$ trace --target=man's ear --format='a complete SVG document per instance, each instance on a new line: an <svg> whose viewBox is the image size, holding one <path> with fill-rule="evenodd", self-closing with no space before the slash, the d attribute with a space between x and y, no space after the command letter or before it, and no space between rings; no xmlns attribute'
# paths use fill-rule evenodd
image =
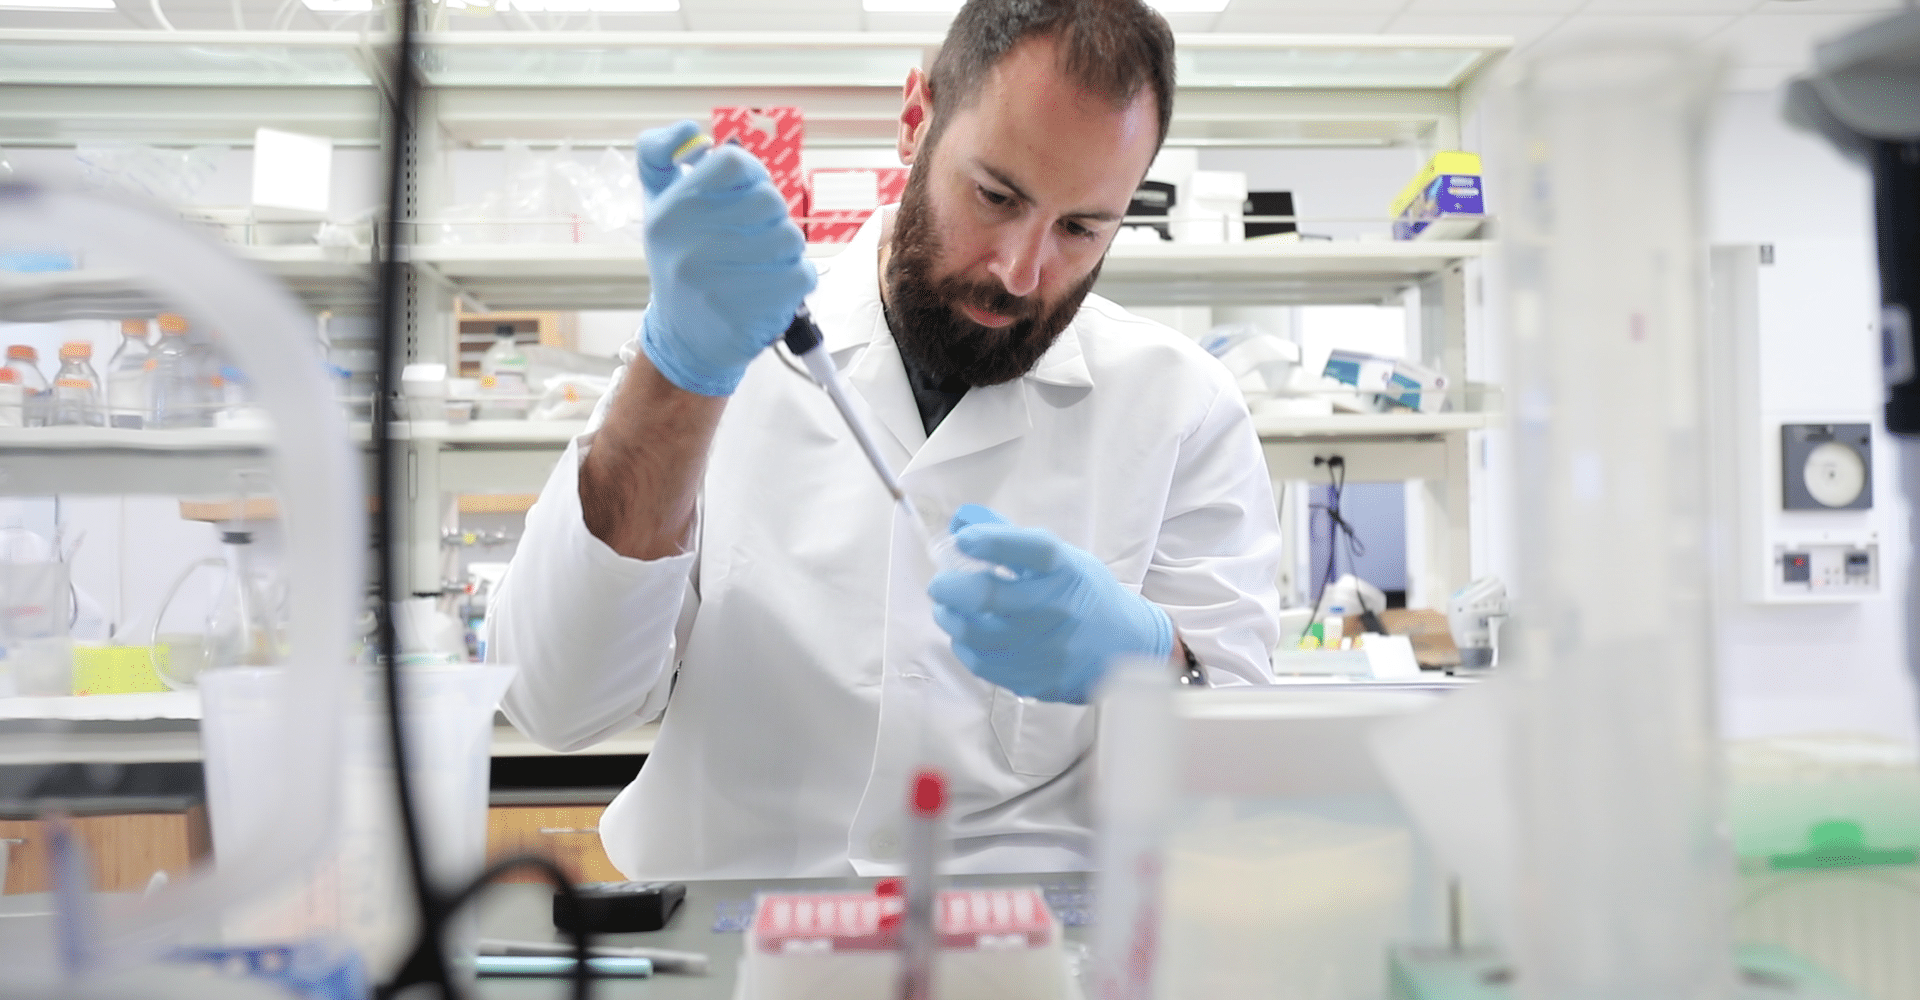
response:
<svg viewBox="0 0 1920 1000"><path fill-rule="evenodd" d="M912 68L909 73L903 89L903 104L899 119L898 140L898 155L903 164L912 166L930 127L933 110L931 90L925 74L918 68Z"/></svg>

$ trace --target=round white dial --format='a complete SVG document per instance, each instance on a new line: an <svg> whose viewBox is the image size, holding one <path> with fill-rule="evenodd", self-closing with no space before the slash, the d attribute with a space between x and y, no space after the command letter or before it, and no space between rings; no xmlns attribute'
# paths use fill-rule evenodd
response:
<svg viewBox="0 0 1920 1000"><path fill-rule="evenodd" d="M1844 507L1856 500L1865 488L1867 474L1865 464L1856 451L1841 443L1830 441L1817 446L1807 457L1802 472L1805 485L1809 495L1820 504L1832 508Z"/></svg>

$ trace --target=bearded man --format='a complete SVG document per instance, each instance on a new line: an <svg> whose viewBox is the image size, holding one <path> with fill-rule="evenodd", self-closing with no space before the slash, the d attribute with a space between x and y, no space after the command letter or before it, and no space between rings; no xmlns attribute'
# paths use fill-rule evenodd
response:
<svg viewBox="0 0 1920 1000"><path fill-rule="evenodd" d="M909 777L924 764L946 773L955 872L1060 871L1087 868L1092 842L1088 794L1095 686L1121 657L1164 659L1169 683L1256 684L1271 681L1280 543L1268 473L1233 378L1189 340L1090 293L1128 204L1167 133L1174 93L1174 39L1163 18L1139 0L972 0L957 16L930 73L909 73L899 123L898 155L912 169L900 206L881 210L819 275L764 168L738 148L720 146L683 173L671 158L697 131L690 121L640 137L653 299L619 381L556 467L489 613L489 658L521 668L502 706L519 729L553 749L577 750L648 719L662 720L654 751L599 824L609 858L631 879L868 875L898 871ZM776 342L804 300L914 506L933 523L915 525L881 486L829 399ZM939 572L925 550L928 533L951 532L959 550L1001 569Z"/></svg>

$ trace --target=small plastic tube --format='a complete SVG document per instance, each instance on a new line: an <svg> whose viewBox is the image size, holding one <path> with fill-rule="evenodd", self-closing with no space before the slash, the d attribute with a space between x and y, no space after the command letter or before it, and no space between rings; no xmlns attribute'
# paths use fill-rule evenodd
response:
<svg viewBox="0 0 1920 1000"><path fill-rule="evenodd" d="M908 806L904 850L906 866L906 906L901 930L902 976L898 993L900 1000L933 1000L933 977L938 944L936 903L939 895L939 862L944 840L944 817L947 794L945 777L938 770L927 768L916 773Z"/></svg>

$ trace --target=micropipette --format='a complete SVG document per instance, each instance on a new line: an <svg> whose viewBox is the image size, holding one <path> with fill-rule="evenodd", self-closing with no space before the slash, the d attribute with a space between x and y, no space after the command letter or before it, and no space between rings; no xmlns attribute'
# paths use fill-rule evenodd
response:
<svg viewBox="0 0 1920 1000"><path fill-rule="evenodd" d="M956 556L965 560L949 545L941 546L931 537L913 502L880 452L864 420L852 404L850 392L831 356L824 347L822 335L804 302L798 308L782 338L788 348L825 391L873 468L938 566L945 568L954 565ZM677 167L688 168L697 163L713 145L711 137L697 133L674 151L671 161Z"/></svg>

